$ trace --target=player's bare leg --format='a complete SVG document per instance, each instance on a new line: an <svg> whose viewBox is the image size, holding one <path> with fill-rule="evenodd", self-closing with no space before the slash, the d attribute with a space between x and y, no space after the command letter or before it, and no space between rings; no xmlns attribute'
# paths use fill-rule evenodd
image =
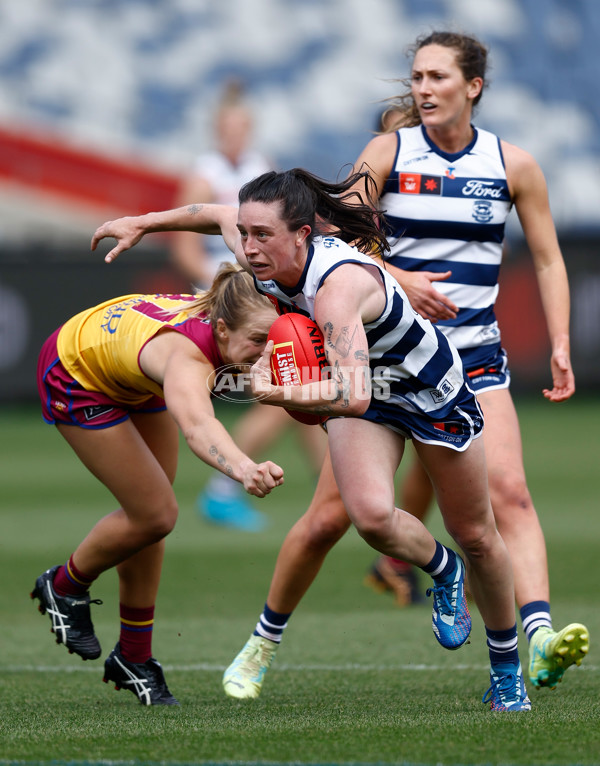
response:
<svg viewBox="0 0 600 766"><path fill-rule="evenodd" d="M365 584L378 593L391 592L397 605L403 607L413 604L423 603L424 599L419 587L419 583L415 567L406 562L382 554L373 562L364 580ZM434 498L433 487L421 462L413 451L409 467L404 473L399 488L399 506L420 520L424 522Z"/></svg>
<svg viewBox="0 0 600 766"><path fill-rule="evenodd" d="M514 602L514 587L510 557L505 544L497 530L489 497L483 438L472 440L466 451L458 452L416 442L415 446L436 490L436 497L448 531L464 551L469 569L469 586L484 622L490 658L490 687L481 700L485 703L491 703L491 709L498 711L528 711L531 707L525 686L518 651L517 629Z"/></svg>
<svg viewBox="0 0 600 766"><path fill-rule="evenodd" d="M100 519L76 549L74 559L79 569L93 577L125 560L143 548L160 540L172 530L179 512L169 476L145 439L131 420L96 432L59 424L58 428L83 463L111 492L122 507ZM176 461L178 442L177 427L167 412L147 416L155 419L154 427L162 436L165 451L172 445Z"/></svg>
<svg viewBox="0 0 600 766"><path fill-rule="evenodd" d="M266 602L273 611L284 613L290 613L294 611L318 574L327 554L348 530L351 525L334 478L329 451L327 449L314 496L305 514L295 523L286 536L278 555Z"/></svg>
<svg viewBox="0 0 600 766"><path fill-rule="evenodd" d="M436 490L437 499L447 530L465 553L469 570L469 580L473 595L486 626L492 629L500 630L511 626L515 620L512 571L508 551L496 528L488 493L483 440L479 438L474 440L465 452L460 453L453 450L419 443L415 444L418 454L429 472Z"/></svg>
<svg viewBox="0 0 600 766"><path fill-rule="evenodd" d="M404 451L404 438L388 427L357 418L333 420L330 425L331 453L335 476L348 512L359 534L374 548L384 554L410 562L421 568L433 578L433 587L427 592L433 596L432 627L437 640L447 649L456 649L466 642L471 629L471 621L464 593L464 580L465 568L460 556L434 539L422 522L394 505L394 476ZM437 446L438 451L452 451Z"/></svg>
<svg viewBox="0 0 600 766"><path fill-rule="evenodd" d="M319 571L327 553L351 525L333 475L330 456L326 455L314 498L308 511L294 526L287 536L279 555L264 611L253 634L223 675L223 685L227 695L239 698L257 698L259 694L290 614L297 606ZM386 496L387 504L392 506L391 514L406 517L408 522L421 530L426 541L426 550L422 554L423 563L429 560L436 542L415 518L410 522L409 515L393 509L393 486ZM390 430L382 428L381 437L393 438L394 449L382 449L380 442L375 449L392 456L387 470L392 478L404 446L394 437L390 437ZM401 554L410 551L401 546L389 549ZM381 499L375 503L377 514L386 503ZM359 482L359 491L365 493L365 482ZM383 486L386 482L372 482L376 486ZM362 436L355 442L362 445ZM367 425L369 433L373 426Z"/></svg>
<svg viewBox="0 0 600 766"><path fill-rule="evenodd" d="M556 633L552 628L547 557L544 535L527 485L524 467L519 423L509 389L481 393L478 398L485 417L484 439L488 468L490 492L496 523L510 553L514 574L516 602L520 610L524 629L530 643L529 678L534 685L555 688L567 668L573 664L580 665L589 648L589 631L580 623L572 623Z"/></svg>
<svg viewBox="0 0 600 766"><path fill-rule="evenodd" d="M328 448L328 443L326 431L320 425L308 425L295 421L295 424L298 436L311 467L314 473L315 477L319 476Z"/></svg>
<svg viewBox="0 0 600 766"><path fill-rule="evenodd" d="M289 616L293 612L316 577L328 552L349 528L351 524L341 499L333 474L328 450L324 458L320 476L313 499L307 511L290 529L279 552L265 607L253 634L225 672L223 678L223 685L226 695L242 699L256 698L260 694L267 671L273 661Z"/></svg>
<svg viewBox="0 0 600 766"><path fill-rule="evenodd" d="M411 515L395 508L394 493L394 477L404 451L404 440L388 428L357 418L347 419L336 419L329 424L331 454L335 477L348 514L359 533L370 546L385 554L410 561L422 567L431 559L435 546L434 539L421 522Z"/></svg>
<svg viewBox="0 0 600 766"><path fill-rule="evenodd" d="M133 691L143 704L178 704L168 690L159 664L151 656L151 633L156 597L164 552L164 537L171 531L177 516L177 506L171 485L175 476L179 438L175 423L167 412L148 415L139 414L120 424L95 431L60 425L59 430L84 464L113 494L122 507L101 519L76 549L69 563L90 582L111 566L117 566L120 584L121 638L105 663L105 680L114 680L118 687L125 686ZM88 618L88 632L93 639L93 625ZM128 632L133 629L137 636L129 641Z"/></svg>

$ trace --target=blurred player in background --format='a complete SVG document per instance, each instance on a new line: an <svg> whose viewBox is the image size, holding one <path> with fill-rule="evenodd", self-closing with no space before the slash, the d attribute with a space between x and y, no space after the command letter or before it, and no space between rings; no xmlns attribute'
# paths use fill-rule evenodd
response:
<svg viewBox="0 0 600 766"><path fill-rule="evenodd" d="M214 134L215 148L197 156L190 174L183 181L178 197L182 205L192 202L236 205L240 187L246 182L271 169L272 165L261 153L252 147L253 129L253 116L244 96L241 84L236 81L229 81L225 86L214 117ZM181 231L173 234L172 258L179 272L199 289L208 289L221 263L235 260L221 238Z"/></svg>
<svg viewBox="0 0 600 766"><path fill-rule="evenodd" d="M236 206L240 187L246 182L270 169L272 164L258 151L252 147L254 122L252 112L245 99L242 86L238 81L233 80L226 83L214 117L214 149L201 154L195 161L192 171L182 184L179 195L179 204L198 203L216 203ZM280 408L262 408L254 405L247 408L232 428L233 439L246 454L257 457L288 428L293 426L315 475L318 475L326 447L326 437L321 429L296 423ZM198 498L198 510L206 520L251 532L260 531L268 523L265 514L252 507L237 483L224 474L215 472ZM173 234L172 259L179 271L199 290L209 287L220 264L234 260L231 252L220 237L181 231Z"/></svg>
<svg viewBox="0 0 600 766"><path fill-rule="evenodd" d="M458 349L485 416L484 436L491 498L496 522L510 552L515 576L515 595L529 647L528 675L532 685L555 688L570 664L580 664L589 649L589 634L585 626L575 622L556 632L551 621L548 569L544 536L525 479L519 423L509 390L510 376L494 313L505 221L514 204L534 261L552 348L551 359L552 387L542 393L551 402L561 402L572 396L576 387L570 361L569 324L569 291L567 275L550 210L544 174L530 154L472 126L472 110L479 103L486 81L487 49L472 37L442 32L423 37L415 44L411 79L406 92L393 107L402 109L402 129L372 138L355 164L357 170L369 169L375 181L380 208L385 214L391 251L385 262L386 270L398 279L415 310L438 325ZM319 571L326 554L350 526L337 490L321 480L307 513L291 528L280 550L265 607L253 635L261 644L247 644L224 674L227 693L239 697L257 697L288 620ZM430 489L424 480L422 464L416 462L408 480L417 500L407 508L423 515L427 509ZM392 582L397 563L388 557L377 564L379 572L387 565Z"/></svg>
<svg viewBox="0 0 600 766"><path fill-rule="evenodd" d="M65 564L52 567L37 578L31 598L39 598L41 613L48 613L57 641L85 659L96 659L102 654L90 615L90 587L106 569L118 568L121 627L119 641L105 662L105 680L132 691L144 705L172 705L178 702L168 690L160 664L152 657L152 628L164 553L164 539L175 526L178 510L172 486L176 471L180 428L193 452L206 463L233 477L248 493L262 497L283 482L283 471L272 462L256 463L241 451L215 416L210 396L216 369L226 365L248 365L256 360L265 346L268 331L276 315L271 303L255 291L251 277L234 264L220 270L210 290L198 296L132 295L114 299L72 317L45 342L38 360L38 385L44 419L55 426L87 468L110 490L121 507L98 521Z"/></svg>

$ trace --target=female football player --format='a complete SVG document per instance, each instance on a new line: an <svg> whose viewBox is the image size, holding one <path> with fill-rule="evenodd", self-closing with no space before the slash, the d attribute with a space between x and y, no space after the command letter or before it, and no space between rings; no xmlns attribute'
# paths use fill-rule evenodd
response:
<svg viewBox="0 0 600 766"><path fill-rule="evenodd" d="M364 173L353 174L345 183L329 184L298 168L284 173L266 173L241 187L238 209L216 206L197 206L105 223L94 235L92 248L104 237L117 237L118 243L105 258L109 261L150 231L184 228L208 233L220 231L241 264L253 272L257 288L286 310L302 312L316 321L324 335L331 379L296 387L275 386L270 381L270 342L253 370L254 390L268 404L328 415L330 456L320 480L332 488L337 485L343 506L362 537L377 551L412 562L433 577L433 631L444 647L455 650L467 640L471 625L464 590L464 566L461 557L435 540L419 520L394 506L394 476L404 452L406 439L411 439L430 475L448 531L465 553L472 591L486 627L491 664L489 698L495 711L525 711L530 709L518 656L512 572L508 551L496 528L488 492L482 433L483 419L457 351L434 325L413 311L403 290L377 261L359 250L385 252L388 247L370 205L358 203L352 189L369 177ZM249 642L256 668L260 673L261 636ZM224 679L225 687L237 685L235 662Z"/></svg>
<svg viewBox="0 0 600 766"><path fill-rule="evenodd" d="M75 315L51 335L41 349L38 366L38 385L45 421L54 424L84 464L113 494L120 507L100 520L63 565L54 566L38 577L31 597L40 599L40 612L48 613L57 641L85 659L97 659L102 652L90 616L90 586L107 568L118 568L121 628L119 641L106 660L104 679L131 690L145 706L178 704L167 687L160 664L152 657L151 643L154 612L164 553L164 539L175 526L178 510L172 486L176 473L179 426L191 450L203 461L241 483L248 493L261 498L283 482L283 469L271 462L256 463L240 451L215 415L210 397L216 371L225 365L250 366L264 349L269 328L276 316L271 303L255 291L250 276L235 265L223 266L210 290L195 296L167 295L131 295L113 299Z"/></svg>
<svg viewBox="0 0 600 766"><path fill-rule="evenodd" d="M534 263L552 350L550 360L552 385L542 393L550 403L569 399L576 389L569 354L569 290L567 276L549 206L546 183L540 167L530 154L473 125L473 108L479 103L486 83L487 49L472 36L436 31L417 40L414 47L410 82L401 98L392 100L388 117L395 121L389 131L370 140L354 167L367 168L376 185L374 205L385 212L385 229L391 249L384 256L386 270L399 281L414 308L423 316L431 318L457 348L481 406L486 422L484 436L490 493L497 526L509 550L514 570L516 600L529 646L528 680L537 687L555 688L569 666L581 663L589 649L589 632L582 623L572 623L555 632L551 619L548 568L544 535L526 482L518 417L509 391L510 375L494 313L505 222L512 205L516 209ZM263 611L250 646L246 645L225 674L225 690L234 696L257 697L287 621L316 576L328 552L350 525L326 461L317 490L306 514L291 528L281 548ZM428 476L419 462L413 462L408 475L412 505L401 507L411 510L419 499L422 515L428 504ZM384 564L396 564L390 557L380 557L377 566L380 573Z"/></svg>

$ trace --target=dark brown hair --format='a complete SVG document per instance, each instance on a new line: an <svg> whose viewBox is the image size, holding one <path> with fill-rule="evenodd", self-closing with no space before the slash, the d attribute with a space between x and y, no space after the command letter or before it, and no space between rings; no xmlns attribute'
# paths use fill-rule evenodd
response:
<svg viewBox="0 0 600 766"><path fill-rule="evenodd" d="M434 31L419 37L409 49L408 53L413 61L416 54L421 48L431 45L437 45L452 49L456 55L456 62L467 82L477 77L482 78L483 84L481 91L473 101L474 107L478 104L487 85L486 81L488 49L479 41L475 37L459 33L446 31ZM382 123L387 121L387 126L383 132L390 132L401 127L410 127L420 124L421 120L412 95L410 77L400 80L407 90L399 95L386 100L388 107L382 114Z"/></svg>
<svg viewBox="0 0 600 766"><path fill-rule="evenodd" d="M366 172L353 173L342 182L336 183L323 180L300 167L283 172L267 172L244 185L239 192L239 205L249 201L268 203L281 202L281 218L291 232L307 224L311 230L310 240L314 234L325 233L335 236L365 252L387 252L389 247L380 227L380 215L369 202L373 197L375 187L372 177ZM360 182L367 196L351 188Z"/></svg>

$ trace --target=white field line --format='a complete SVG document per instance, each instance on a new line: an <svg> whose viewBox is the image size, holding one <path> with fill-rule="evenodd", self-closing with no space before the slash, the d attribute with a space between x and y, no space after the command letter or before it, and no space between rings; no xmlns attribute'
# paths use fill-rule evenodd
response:
<svg viewBox="0 0 600 766"><path fill-rule="evenodd" d="M416 672L437 672L450 670L455 671L476 671L488 669L489 665L457 664L433 665L425 664L360 664L356 663L344 664L303 664L295 665L282 663L273 666L269 672ZM44 673L61 673L98 672L102 664L90 664L86 663L79 666L18 665L0 667L0 674L27 672ZM227 666L208 663L196 663L192 664L163 664L163 670L169 672L223 672ZM597 672L600 666L584 664L578 670Z"/></svg>

